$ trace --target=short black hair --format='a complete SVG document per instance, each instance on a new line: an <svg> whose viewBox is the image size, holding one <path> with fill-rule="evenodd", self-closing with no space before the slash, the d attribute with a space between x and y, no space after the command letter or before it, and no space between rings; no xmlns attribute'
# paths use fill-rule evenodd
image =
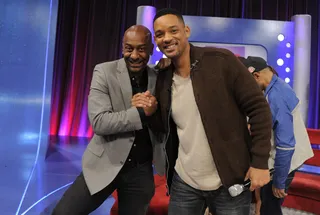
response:
<svg viewBox="0 0 320 215"><path fill-rule="evenodd" d="M165 8L163 9L162 9L158 11L157 12L153 20L153 23L159 18L165 15L174 15L181 21L182 21L183 24L185 24L182 14L179 11L172 8Z"/></svg>

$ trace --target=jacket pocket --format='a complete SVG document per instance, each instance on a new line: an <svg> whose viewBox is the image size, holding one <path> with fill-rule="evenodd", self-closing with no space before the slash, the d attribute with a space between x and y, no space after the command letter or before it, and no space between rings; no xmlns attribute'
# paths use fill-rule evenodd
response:
<svg viewBox="0 0 320 215"><path fill-rule="evenodd" d="M101 157L104 151L104 147L102 145L98 144L97 144L93 142L94 143L89 144L88 149L90 152L99 157Z"/></svg>

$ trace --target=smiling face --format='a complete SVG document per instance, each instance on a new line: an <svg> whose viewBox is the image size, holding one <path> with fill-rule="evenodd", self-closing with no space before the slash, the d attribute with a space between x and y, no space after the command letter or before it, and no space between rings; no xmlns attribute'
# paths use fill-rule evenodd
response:
<svg viewBox="0 0 320 215"><path fill-rule="evenodd" d="M180 57L186 48L188 44L188 39L190 35L190 30L188 26L185 26L184 22L175 15L168 14L157 18L154 22L154 33L155 31L154 39L161 52L165 54L167 57L172 59Z"/></svg>
<svg viewBox="0 0 320 215"><path fill-rule="evenodd" d="M151 33L148 29L143 26L133 26L126 31L123 40L123 51L122 51L128 70L132 72L138 72L143 71L146 67L153 49L153 45L151 41Z"/></svg>

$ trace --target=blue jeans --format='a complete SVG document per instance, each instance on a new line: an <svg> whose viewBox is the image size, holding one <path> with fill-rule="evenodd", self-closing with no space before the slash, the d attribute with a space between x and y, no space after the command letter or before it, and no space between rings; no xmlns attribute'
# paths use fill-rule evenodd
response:
<svg viewBox="0 0 320 215"><path fill-rule="evenodd" d="M240 195L236 197L231 197L227 189L223 186L216 190L212 191L203 191L195 189L188 185L175 173L173 177L172 185L170 191L170 200L169 204L168 215L203 215L207 207L209 207L210 212L216 215L250 215L251 191L245 191Z"/></svg>

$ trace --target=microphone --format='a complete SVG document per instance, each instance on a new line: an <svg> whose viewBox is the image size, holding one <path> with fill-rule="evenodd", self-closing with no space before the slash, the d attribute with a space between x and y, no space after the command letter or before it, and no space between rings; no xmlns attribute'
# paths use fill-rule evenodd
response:
<svg viewBox="0 0 320 215"><path fill-rule="evenodd" d="M197 65L199 61L198 60L194 60L196 61L192 63L190 68L192 71L195 67L196 68Z"/></svg>
<svg viewBox="0 0 320 215"><path fill-rule="evenodd" d="M248 180L247 180L242 184L236 184L228 188L229 194L233 197L239 196L241 193L249 189L251 185L251 182L249 178ZM274 172L274 169L271 169L270 172L270 176L272 176Z"/></svg>

